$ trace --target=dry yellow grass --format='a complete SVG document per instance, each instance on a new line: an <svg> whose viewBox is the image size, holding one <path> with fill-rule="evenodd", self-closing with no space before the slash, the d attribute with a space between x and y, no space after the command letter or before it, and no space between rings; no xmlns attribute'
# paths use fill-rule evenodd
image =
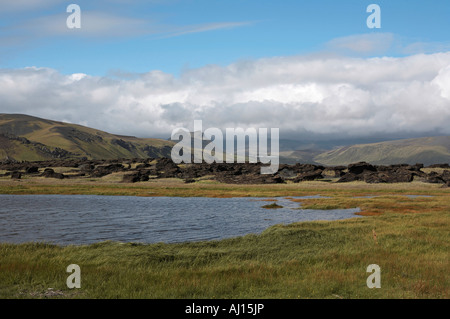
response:
<svg viewBox="0 0 450 319"><path fill-rule="evenodd" d="M194 183L187 184L177 179L165 179L133 184L118 183L113 180L121 175L117 174L108 178L61 180L41 178L13 181L9 179L0 180L0 194L84 194L150 196L203 196L218 197L249 196L266 197L270 201L276 197L291 198L295 196L321 195L329 198L301 199L302 208L322 209L360 207L366 217L330 222L322 221L297 223L273 226L259 235L251 235L219 241L194 243L138 245L130 243L99 243L91 245L63 247L32 243L20 245L0 244L0 281L4 287L0 289L0 297L13 298L40 298L49 286L62 293L61 298L442 298L449 298L448 252L450 232L450 189L440 188L440 185L417 182L402 184L368 184L357 182L339 184L319 182L310 182L274 185L242 185ZM77 296L65 287L65 266L79 259L83 272L83 288ZM375 263L381 266L382 272L382 289L368 289L366 285L366 266ZM410 198L404 195L432 195L428 197ZM375 198L357 198L374 194Z"/></svg>
<svg viewBox="0 0 450 319"><path fill-rule="evenodd" d="M296 183L280 184L237 185L220 183L213 181L205 181L185 184L183 180L174 178L166 179L151 179L146 182L132 183L119 183L118 180L122 173L118 173L101 178L93 178L87 177L60 180L51 178L35 177L24 180L13 180L9 177L0 178L0 193L11 194L16 193L23 194L27 193L32 194L54 193L67 194L93 194L97 193L115 195L164 196L175 196L238 197L253 196L260 197L320 195L329 196L337 195L360 196L378 195L382 194L397 195L407 194L426 195L430 193L437 194L450 194L450 188L442 188L442 184L433 184L420 182L385 184L368 184L363 182L333 183L316 181Z"/></svg>

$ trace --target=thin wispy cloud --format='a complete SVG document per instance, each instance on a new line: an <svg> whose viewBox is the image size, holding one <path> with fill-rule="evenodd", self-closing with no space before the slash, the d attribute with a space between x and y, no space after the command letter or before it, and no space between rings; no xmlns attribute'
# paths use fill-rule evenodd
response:
<svg viewBox="0 0 450 319"><path fill-rule="evenodd" d="M405 54L415 54L419 53L430 54L436 52L443 52L450 51L450 41L445 41L447 42L413 42L407 45L402 48L402 52Z"/></svg>
<svg viewBox="0 0 450 319"><path fill-rule="evenodd" d="M347 55L350 54L373 55L378 54L382 54L386 52L393 47L396 40L395 34L390 33L369 33L365 34L360 34L341 37L333 39L326 44L326 49Z"/></svg>
<svg viewBox="0 0 450 319"><path fill-rule="evenodd" d="M152 20L133 17L129 17L97 11L82 11L81 16L81 28L77 29L69 29L66 24L69 13L63 13L52 15L43 16L0 27L0 39L4 46L12 47L16 44L41 39L46 39L63 36L67 37L96 38L100 40L104 40L122 38L133 38L143 36L152 36L156 38L164 38L175 37L190 34L237 28L247 26L253 23L244 21L240 22L218 22L190 25L174 25L156 20Z"/></svg>
<svg viewBox="0 0 450 319"><path fill-rule="evenodd" d="M372 33L358 34L335 38L327 42L324 46L324 51L336 53L347 56L360 56L362 57L386 55L403 55L426 54L430 54L438 52L445 52L450 51L450 41L438 42L429 42L421 41L419 42L414 39L408 39L392 33L386 32L376 32Z"/></svg>
<svg viewBox="0 0 450 319"><path fill-rule="evenodd" d="M246 26L253 24L255 22L221 22L217 23L209 23L205 24L188 26L184 26L179 28L170 27L174 29L173 31L168 31L163 37L170 37L179 36L187 34L205 32L224 29L229 29Z"/></svg>
<svg viewBox="0 0 450 319"><path fill-rule="evenodd" d="M39 9L43 9L55 6L55 5L67 3L67 1L63 0L11 0L0 0L0 13L6 13L8 14L16 12L25 12Z"/></svg>
<svg viewBox="0 0 450 319"><path fill-rule="evenodd" d="M36 18L4 29L12 37L16 34L29 35L35 38L47 38L59 36L103 37L124 37L139 36L145 34L150 34L160 32L160 27L154 22L142 19L125 17L110 14L101 12L88 11L82 13L81 28L77 29L69 29L66 24L67 19L69 14L64 13Z"/></svg>

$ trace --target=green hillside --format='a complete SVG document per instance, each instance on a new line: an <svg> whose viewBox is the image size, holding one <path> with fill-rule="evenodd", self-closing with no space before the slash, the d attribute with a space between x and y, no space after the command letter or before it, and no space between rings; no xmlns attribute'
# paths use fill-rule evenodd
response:
<svg viewBox="0 0 450 319"><path fill-rule="evenodd" d="M438 137L432 137L409 139L391 141L369 144L363 144L340 148L335 150L322 153L314 157L315 161L324 165L346 165L357 162L363 161L379 165L400 164L405 163L409 164L422 163L426 165L441 163L450 163L450 136L442 136Z"/></svg>
<svg viewBox="0 0 450 319"><path fill-rule="evenodd" d="M145 139L127 136L116 135L79 125L49 120L21 114L0 114L0 160L7 158L17 160L36 161L40 160L77 158L98 159L163 157L170 157L171 149L175 142L159 139ZM292 164L297 162L327 165L343 165L363 161L378 165L384 165L408 163L409 164L422 163L426 165L442 163L450 163L450 136L441 136L390 141L370 144L361 144L349 146L326 152L316 150L294 151L285 151L280 153L280 162Z"/></svg>
<svg viewBox="0 0 450 319"><path fill-rule="evenodd" d="M21 161L22 160L32 161L56 158L80 158L85 157L89 159L139 158L169 156L173 142L160 139L143 139L132 137L115 135L98 130L78 125L49 120L20 114L0 114L0 159L8 158Z"/></svg>

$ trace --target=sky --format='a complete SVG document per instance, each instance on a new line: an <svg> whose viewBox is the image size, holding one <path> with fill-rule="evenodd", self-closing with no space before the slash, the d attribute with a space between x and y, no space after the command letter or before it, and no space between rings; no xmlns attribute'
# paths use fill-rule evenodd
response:
<svg viewBox="0 0 450 319"><path fill-rule="evenodd" d="M0 113L21 113L84 125L114 133L144 137L167 137L177 127L192 128L194 120L203 120L204 127L280 128L281 136L298 140L311 138L332 139L388 139L450 134L450 0L425 1L421 0L372 1L354 0L281 1L227 0L129 0L70 1L54 0L0 0ZM72 2L80 7L80 28L68 29L66 21L72 13L66 10ZM371 3L380 7L381 28L369 28L366 21L372 13L366 10Z"/></svg>

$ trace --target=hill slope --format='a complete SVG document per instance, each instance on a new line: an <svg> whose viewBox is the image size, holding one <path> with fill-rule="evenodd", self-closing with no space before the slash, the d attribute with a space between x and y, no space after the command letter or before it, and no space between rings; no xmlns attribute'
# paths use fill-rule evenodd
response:
<svg viewBox="0 0 450 319"><path fill-rule="evenodd" d="M28 161L45 160L55 158L80 158L85 157L89 159L139 158L169 156L173 142L159 139L142 139L134 137L120 136L78 125L49 120L21 114L0 114L0 159L8 158L20 161L24 160Z"/></svg>
<svg viewBox="0 0 450 319"><path fill-rule="evenodd" d="M404 163L409 164L421 163L427 165L442 163L450 163L450 136L442 136L438 137L432 137L408 139L391 141L369 144L362 144L339 148L339 149L322 153L314 157L314 161L326 165L346 165L357 162L363 161L378 165L400 164Z"/></svg>
<svg viewBox="0 0 450 319"><path fill-rule="evenodd" d="M104 159L130 158L169 157L174 142L160 139L144 139L127 136L121 136L74 124L60 122L19 114L0 114L0 160L7 158L22 161L35 161L59 158L64 159L73 158ZM446 163L450 163L450 136L407 139L368 144L361 144L343 147L335 150L323 152L315 150L281 152L280 157L281 163L308 163L332 166L349 164L363 161L378 165L400 164L405 163L409 164L422 163L426 165Z"/></svg>

